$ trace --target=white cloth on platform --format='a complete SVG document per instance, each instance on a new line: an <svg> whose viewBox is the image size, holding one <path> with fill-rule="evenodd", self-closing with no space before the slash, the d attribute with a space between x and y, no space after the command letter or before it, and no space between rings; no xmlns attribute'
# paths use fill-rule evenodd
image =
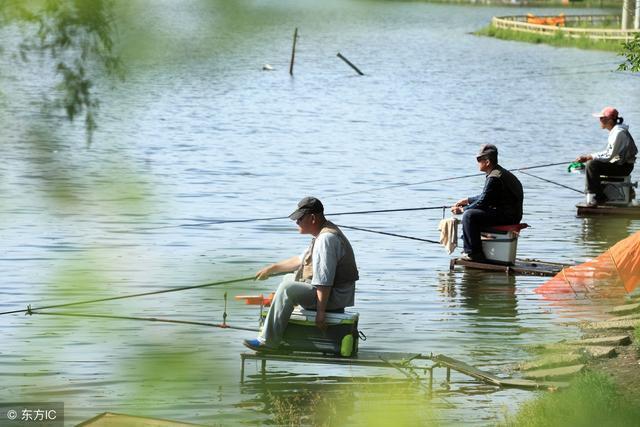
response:
<svg viewBox="0 0 640 427"><path fill-rule="evenodd" d="M452 217L450 218L441 220L439 223L438 229L440 232L440 238L439 243L443 245L450 255L454 251L457 246L458 233L457 228L459 222L461 222L456 218Z"/></svg>

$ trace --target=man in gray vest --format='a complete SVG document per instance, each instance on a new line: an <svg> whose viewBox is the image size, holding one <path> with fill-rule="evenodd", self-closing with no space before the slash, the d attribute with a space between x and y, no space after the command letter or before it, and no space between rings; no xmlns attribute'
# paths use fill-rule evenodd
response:
<svg viewBox="0 0 640 427"><path fill-rule="evenodd" d="M301 234L311 234L313 238L309 246L303 253L267 266L256 273L256 279L263 280L276 273L296 273L286 275L278 287L268 313L260 336L255 339L244 340L244 345L256 351L276 350L280 344L292 312L295 306L299 305L307 309L316 310L316 325L321 329L326 329L325 316L327 311L338 311L354 305L355 283L359 278L353 250L349 242L339 228L324 217L324 208L320 200L313 197L305 197L298 204L298 208L288 217L295 221Z"/></svg>

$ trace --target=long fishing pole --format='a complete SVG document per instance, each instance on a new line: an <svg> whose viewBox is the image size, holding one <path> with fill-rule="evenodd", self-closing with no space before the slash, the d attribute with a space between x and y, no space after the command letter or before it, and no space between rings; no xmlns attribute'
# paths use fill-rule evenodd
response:
<svg viewBox="0 0 640 427"><path fill-rule="evenodd" d="M410 211L433 210L446 208L449 206L441 206L416 207L410 208L382 209L380 210L352 211L348 212L326 213L325 216L339 216L365 214L378 213L403 212ZM242 223L275 220L286 219L289 217L268 217L266 218L238 219L228 220L211 220L193 224L181 224L180 227L196 227L206 225L213 225L231 223Z"/></svg>
<svg viewBox="0 0 640 427"><path fill-rule="evenodd" d="M524 171L520 171L524 174L541 180L561 187L577 192L583 194L584 192L580 190L574 188L554 181L535 175Z"/></svg>
<svg viewBox="0 0 640 427"><path fill-rule="evenodd" d="M328 196L326 197L338 197L368 192L378 191L395 188L417 185L447 181L485 175L481 171L480 173L470 174L444 178L408 183L402 183L381 187L373 188L345 193L341 193ZM554 166L563 165L567 162L558 162L556 163L552 163L511 169L511 171L520 171Z"/></svg>
<svg viewBox="0 0 640 427"><path fill-rule="evenodd" d="M402 238L413 240L439 244L440 242L438 241L420 238L415 237L411 236L397 234L393 233L385 232L357 227L336 224L338 227L372 233L385 235Z"/></svg>
<svg viewBox="0 0 640 427"><path fill-rule="evenodd" d="M34 311L35 309L28 312L29 316L33 314L42 315L74 317L123 320L146 321L154 322L178 324L193 325L200 326L215 327L223 329L229 329L259 332L259 329L233 326L225 323L220 324L218 323L212 323L160 318L150 317L139 317L127 316L105 315L100 314L78 313L46 312Z"/></svg>
<svg viewBox="0 0 640 427"><path fill-rule="evenodd" d="M252 280L255 280L255 276L241 278L228 280L197 285L153 291L143 293L133 294L111 297L68 303L32 308L29 306L25 309L0 312L0 315L32 312L38 310L84 305L96 303L130 298L153 295L167 293L176 292L186 290L217 286L235 283ZM276 276L276 274L270 276Z"/></svg>

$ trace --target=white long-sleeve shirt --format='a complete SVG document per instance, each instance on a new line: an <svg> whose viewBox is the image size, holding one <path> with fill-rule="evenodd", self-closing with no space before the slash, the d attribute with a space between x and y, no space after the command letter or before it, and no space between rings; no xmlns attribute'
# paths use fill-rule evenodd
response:
<svg viewBox="0 0 640 427"><path fill-rule="evenodd" d="M636 154L631 147L634 145L628 131L628 126L623 124L616 124L611 130L608 137L608 143L605 150L591 154L594 160L619 164L633 163L635 162Z"/></svg>

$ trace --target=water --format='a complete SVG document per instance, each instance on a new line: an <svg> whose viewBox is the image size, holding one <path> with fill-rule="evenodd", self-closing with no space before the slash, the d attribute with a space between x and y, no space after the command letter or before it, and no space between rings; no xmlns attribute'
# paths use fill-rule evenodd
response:
<svg viewBox="0 0 640 427"><path fill-rule="evenodd" d="M495 143L500 148L500 163L509 168L573 160L577 154L602 149L607 138L590 114L608 104L618 107L632 131L639 120L637 76L612 72L620 60L615 54L507 42L470 35L495 16L521 13L525 10L388 2L183 2L139 2L118 12L129 18L119 26L129 75L124 84L99 83L102 106L94 144L86 147L81 123L71 125L38 109L54 78L46 72L46 58L24 65L5 54L0 117L3 133L0 191L2 300L0 310L128 294L248 276L265 264L299 253L309 241L287 220L197 226L205 220L287 216L301 197L312 193L323 200L328 213L450 204L481 189L482 177L372 191L382 187L476 172L475 153L481 143ZM256 381L240 387L239 355L246 332L140 322L14 315L0 318L3 344L0 350L1 400L64 400L68 425L107 411L214 424L262 424L272 416L265 407L270 391L288 398L309 389L328 396L389 375L397 382L403 377L390 370L270 363L271 387ZM449 272L446 252L437 245L348 230L363 278L358 282L357 307L368 339L361 347L369 350L442 353L499 374L509 375L514 365L530 357L525 346L579 336L579 331L565 323L600 316L604 307L588 300L558 307L532 292L545 279L466 271ZM577 219L574 206L581 195L520 173L526 193L524 221L532 225L520 238L518 255L560 262L583 262L640 227L640 220ZM223 290L229 291L229 324L254 327L258 312L231 299L232 295L273 291L278 279L120 301L73 309L78 312L222 322ZM491 424L534 394L516 390L488 390L456 374L451 390L435 402L438 419L453 423ZM439 210L335 217L337 223L437 240ZM562 166L531 172L579 189L583 176L567 174ZM293 79L287 74L293 27L301 29ZM367 75L360 77L334 55L340 51ZM255 381L258 365L247 364L247 374ZM3 38L17 38L17 32L4 30ZM267 62L275 71L260 71Z"/></svg>

